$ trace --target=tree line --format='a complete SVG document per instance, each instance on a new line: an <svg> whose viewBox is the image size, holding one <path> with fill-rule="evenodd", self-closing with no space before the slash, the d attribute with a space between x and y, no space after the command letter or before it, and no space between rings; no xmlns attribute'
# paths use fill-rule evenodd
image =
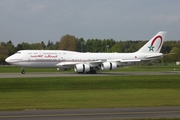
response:
<svg viewBox="0 0 180 120"><path fill-rule="evenodd" d="M76 38L75 36L66 34L68 35L66 35L61 37L59 42L55 42L55 43L49 40L48 41L47 46L43 41L39 43L32 43L30 44L26 42L24 42L20 43L16 46L15 47L10 39L7 43L3 42L0 42L0 65L4 64L8 64L5 61L6 58L11 55L20 50L67 50L75 51L80 52L134 52L136 51L144 45L147 41L138 40L136 41L129 40L125 41L116 41L112 39L91 39L85 40L82 38ZM162 60L161 60L158 62L170 63L178 61L180 61L180 41L176 41L172 40L170 41L165 41L162 47L161 52L165 55Z"/></svg>

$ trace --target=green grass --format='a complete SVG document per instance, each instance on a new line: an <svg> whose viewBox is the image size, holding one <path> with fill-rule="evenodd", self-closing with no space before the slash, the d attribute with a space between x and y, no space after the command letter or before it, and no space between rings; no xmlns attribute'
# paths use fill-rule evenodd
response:
<svg viewBox="0 0 180 120"><path fill-rule="evenodd" d="M21 91L39 91L66 90L109 90L130 89L176 89L180 88L180 79L180 75L161 75L151 76L146 75L142 76L104 76L76 77L55 77L30 78L1 78L0 81L1 86L0 87L0 92L9 92L14 91L12 92Z"/></svg>
<svg viewBox="0 0 180 120"><path fill-rule="evenodd" d="M180 118L143 118L141 119L122 119L125 120L180 120ZM119 120L118 118L117 120Z"/></svg>
<svg viewBox="0 0 180 120"><path fill-rule="evenodd" d="M180 71L180 66L174 65L171 65L167 66L135 66L121 67L113 71L124 72L147 72L162 71L174 71L175 68L176 71Z"/></svg>
<svg viewBox="0 0 180 120"><path fill-rule="evenodd" d="M167 66L135 66L121 67L115 70L110 71L113 72L140 72L144 71L142 72L147 72L152 71L150 72L157 71L174 71L174 67L176 71L180 71L180 66L174 65L169 65ZM25 71L28 72L74 72L74 70L73 69L69 71L57 71L57 69L55 68L25 68ZM0 66L0 73L20 73L21 69L20 67L14 66ZM102 71L105 72L110 72L108 71Z"/></svg>
<svg viewBox="0 0 180 120"><path fill-rule="evenodd" d="M16 66L0 66L0 73L20 73L21 72L21 68ZM56 68L25 68L25 71L28 72L58 72Z"/></svg>
<svg viewBox="0 0 180 120"><path fill-rule="evenodd" d="M163 75L156 76L113 76L105 77L101 76L91 77L72 77L32 78L0 78L0 110L40 109L54 109L85 108L108 108L131 107L138 107L161 106L180 106L180 75L169 75L171 76Z"/></svg>

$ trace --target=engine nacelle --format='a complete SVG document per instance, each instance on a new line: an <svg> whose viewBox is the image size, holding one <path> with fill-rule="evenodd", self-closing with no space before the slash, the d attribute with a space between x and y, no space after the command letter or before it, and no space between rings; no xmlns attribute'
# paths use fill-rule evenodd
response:
<svg viewBox="0 0 180 120"><path fill-rule="evenodd" d="M113 62L105 62L101 64L101 69L104 70L113 70L117 68L117 63Z"/></svg>
<svg viewBox="0 0 180 120"><path fill-rule="evenodd" d="M75 72L80 73L85 73L90 71L90 65L86 64L76 64L74 68Z"/></svg>

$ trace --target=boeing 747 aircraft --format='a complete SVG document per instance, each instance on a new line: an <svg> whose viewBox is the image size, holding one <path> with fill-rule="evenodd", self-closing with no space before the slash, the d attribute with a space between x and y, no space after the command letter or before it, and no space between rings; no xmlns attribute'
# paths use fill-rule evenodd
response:
<svg viewBox="0 0 180 120"><path fill-rule="evenodd" d="M27 67L36 67L34 68L41 67L53 67L58 69L59 70L65 70L74 69L75 72L80 73L96 73L98 69L99 70L113 70L117 68L118 67L125 65L130 65L131 63L149 60L157 59L163 57L163 55L160 51L164 41L167 32L163 31L160 31L141 48L137 51L132 53L84 53L71 51L59 50L21 50L14 54L10 56L5 60L7 63L21 67L21 73L25 75L25 71L24 68Z"/></svg>

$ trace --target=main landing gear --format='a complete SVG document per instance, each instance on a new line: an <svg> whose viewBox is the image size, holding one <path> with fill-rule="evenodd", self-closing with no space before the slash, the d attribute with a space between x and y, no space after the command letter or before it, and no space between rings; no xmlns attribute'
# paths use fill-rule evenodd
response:
<svg viewBox="0 0 180 120"><path fill-rule="evenodd" d="M97 72L97 70L90 68L92 69L88 72L86 73L91 74L96 74Z"/></svg>
<svg viewBox="0 0 180 120"><path fill-rule="evenodd" d="M96 70L92 70L88 73L92 74L96 74L98 72Z"/></svg>
<svg viewBox="0 0 180 120"><path fill-rule="evenodd" d="M21 73L24 74L25 74L25 72L24 67L21 67Z"/></svg>

